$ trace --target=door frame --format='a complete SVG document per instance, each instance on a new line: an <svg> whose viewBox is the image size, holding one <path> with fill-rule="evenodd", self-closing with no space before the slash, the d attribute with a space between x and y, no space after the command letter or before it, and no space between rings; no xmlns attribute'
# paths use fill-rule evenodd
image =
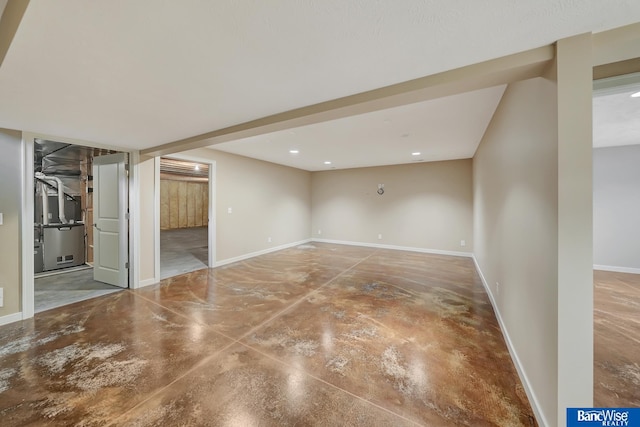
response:
<svg viewBox="0 0 640 427"><path fill-rule="evenodd" d="M208 188L209 197L208 208L208 268L215 268L216 264L216 161L211 159L200 158L196 156L191 156L177 153L161 157L171 159L180 160L209 165ZM154 232L155 250L154 249L155 268L154 275L159 283L160 279L160 192L160 157L154 157L154 164L155 170L154 215L155 228Z"/></svg>
<svg viewBox="0 0 640 427"><path fill-rule="evenodd" d="M22 174L21 178L22 190L22 199L21 206L22 210L21 231L21 307L23 320L34 317L35 311L34 266L33 250L34 234L34 199L33 195L34 177L33 159L34 155L34 142L36 138L89 147L112 150L129 153L129 165L136 165L139 157L139 153L126 148L93 143L86 141L25 131L22 135ZM133 255L138 244L135 230L140 229L134 215L131 213L129 222L129 251L128 256L130 268L128 274L130 288L137 287L135 271L140 267L136 264L137 260ZM137 186L138 179L134 167L130 167L130 173L128 185L129 193L129 209L130 213L139 212Z"/></svg>

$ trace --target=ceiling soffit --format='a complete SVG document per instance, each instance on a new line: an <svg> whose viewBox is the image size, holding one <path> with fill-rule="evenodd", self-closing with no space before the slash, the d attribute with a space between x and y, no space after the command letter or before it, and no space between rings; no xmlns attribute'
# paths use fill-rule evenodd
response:
<svg viewBox="0 0 640 427"><path fill-rule="evenodd" d="M496 86L543 75L554 58L555 50L552 45L436 74L381 88L289 111L162 145L140 151L143 155L160 156L208 146L277 131L338 119L462 93Z"/></svg>

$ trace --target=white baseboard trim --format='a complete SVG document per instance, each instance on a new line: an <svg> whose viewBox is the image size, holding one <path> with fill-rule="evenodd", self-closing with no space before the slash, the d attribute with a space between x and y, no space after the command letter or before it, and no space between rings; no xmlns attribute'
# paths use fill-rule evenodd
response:
<svg viewBox="0 0 640 427"><path fill-rule="evenodd" d="M313 238L312 241L314 242L338 244L346 245L367 247L415 252L424 253L444 255L466 257L471 257L474 255L469 252L465 252L449 251L433 249L409 247L393 245L369 243L346 241L327 239Z"/></svg>
<svg viewBox="0 0 640 427"><path fill-rule="evenodd" d="M19 321L23 320L23 313L21 312L17 312L19 313L15 313L8 315L7 315L0 317L0 326Z"/></svg>
<svg viewBox="0 0 640 427"><path fill-rule="evenodd" d="M594 264L593 267L594 270L608 271L613 272L617 272L635 274L640 274L640 268L621 267L615 266L598 265Z"/></svg>
<svg viewBox="0 0 640 427"><path fill-rule="evenodd" d="M160 281L155 278L148 278L150 279L140 280L138 283L138 287L137 285L136 289L139 289L144 287L149 286L156 284L160 283L158 282Z"/></svg>
<svg viewBox="0 0 640 427"><path fill-rule="evenodd" d="M511 340L502 318L494 297L490 289L482 271L474 254L472 257L477 271L480 277L486 292L493 308L508 349L526 393L537 421L540 426L547 427L551 425L542 412L540 404L520 360Z"/></svg>
<svg viewBox="0 0 640 427"><path fill-rule="evenodd" d="M241 261L262 255L297 246L308 243L312 240L310 239L306 239L300 241L289 243L266 249L259 251L253 252L239 256L218 261L217 260L214 268Z"/></svg>

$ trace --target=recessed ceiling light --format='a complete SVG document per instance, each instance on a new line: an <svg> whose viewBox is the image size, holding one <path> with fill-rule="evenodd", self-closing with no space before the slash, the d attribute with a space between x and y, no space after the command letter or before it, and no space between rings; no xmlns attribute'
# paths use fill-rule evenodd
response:
<svg viewBox="0 0 640 427"><path fill-rule="evenodd" d="M411 155L413 156L417 156L421 155L421 152L412 152Z"/></svg>
<svg viewBox="0 0 640 427"><path fill-rule="evenodd" d="M633 97L635 98L640 97L640 92L635 92L637 93L634 93L630 96Z"/></svg>
<svg viewBox="0 0 640 427"><path fill-rule="evenodd" d="M333 162L329 161L324 161L325 166L326 165L329 165Z"/></svg>
<svg viewBox="0 0 640 427"><path fill-rule="evenodd" d="M299 152L299 150L298 150L292 149L294 150L289 150L289 153L292 154L298 154Z"/></svg>

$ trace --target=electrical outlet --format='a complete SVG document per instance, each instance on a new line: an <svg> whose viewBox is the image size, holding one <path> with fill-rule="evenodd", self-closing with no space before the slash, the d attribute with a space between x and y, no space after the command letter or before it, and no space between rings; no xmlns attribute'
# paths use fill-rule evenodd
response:
<svg viewBox="0 0 640 427"><path fill-rule="evenodd" d="M382 234L378 234L378 240L381 240L382 238Z"/></svg>
<svg viewBox="0 0 640 427"><path fill-rule="evenodd" d="M270 237L268 237L267 240L268 243L271 243L272 242L272 238Z"/></svg>
<svg viewBox="0 0 640 427"><path fill-rule="evenodd" d="M461 240L460 242L460 246L463 247L467 246L466 245L466 241L465 240Z"/></svg>
<svg viewBox="0 0 640 427"><path fill-rule="evenodd" d="M3 288L0 288L0 307L3 307Z"/></svg>
<svg viewBox="0 0 640 427"><path fill-rule="evenodd" d="M232 214L233 210L232 207L228 207L228 211L227 209L228 214Z"/></svg>
<svg viewBox="0 0 640 427"><path fill-rule="evenodd" d="M320 229L318 229L317 234L320 235L322 234L322 230Z"/></svg>
<svg viewBox="0 0 640 427"><path fill-rule="evenodd" d="M0 213L0 225L3 225L3 213Z"/></svg>

